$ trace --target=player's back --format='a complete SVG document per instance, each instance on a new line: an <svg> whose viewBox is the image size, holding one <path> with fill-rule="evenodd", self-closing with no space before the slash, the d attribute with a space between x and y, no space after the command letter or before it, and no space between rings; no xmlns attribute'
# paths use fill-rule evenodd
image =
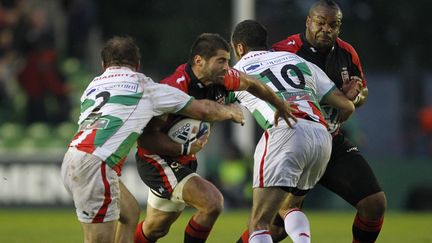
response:
<svg viewBox="0 0 432 243"><path fill-rule="evenodd" d="M144 127L153 116L160 115L166 112L180 110L187 101L182 101L184 97L178 97L161 85L154 82L148 77L141 73L136 72L126 67L108 67L102 75L94 78L84 92L81 98L81 114L78 122L79 128L70 145L82 151L93 154L105 161L111 167L116 169L122 165L122 161L133 146L136 140ZM183 96L185 94L177 92Z"/></svg>
<svg viewBox="0 0 432 243"><path fill-rule="evenodd" d="M286 52L252 51L246 54L235 66L235 68L248 74L256 76L262 82L269 86L282 98L293 103L297 111L293 114L297 117L319 122L326 125L320 109L319 102L325 94L333 88L334 84L326 77L322 78L322 71L315 65L292 53ZM242 105L246 106L255 117L258 122L263 128L267 128L273 124L273 120L274 108L265 102L254 97L246 92L237 92L237 98L241 101Z"/></svg>

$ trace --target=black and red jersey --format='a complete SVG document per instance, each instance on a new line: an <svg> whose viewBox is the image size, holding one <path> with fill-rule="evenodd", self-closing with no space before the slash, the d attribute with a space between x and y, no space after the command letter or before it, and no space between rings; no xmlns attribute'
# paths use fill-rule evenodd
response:
<svg viewBox="0 0 432 243"><path fill-rule="evenodd" d="M337 39L334 46L327 54L318 52L306 39L304 34L298 34L292 35L285 39L274 44L273 43L272 49L279 51L286 51L294 53L310 62L312 62L323 70L340 90L342 87L343 82L348 80L352 76L359 76L363 81L363 87L366 87L366 83L358 55L354 48L348 43L338 38Z"/></svg>
<svg viewBox="0 0 432 243"><path fill-rule="evenodd" d="M188 64L184 64L179 66L173 74L164 79L159 83L167 84L171 86L175 87L187 93L197 99L208 99L216 101L222 104L229 102L225 99L228 97L230 91L234 91L238 89L240 84L240 75L238 71L234 69L230 68L228 72L225 76L224 83L222 84L213 84L205 86L195 75L192 70L191 66Z"/></svg>
<svg viewBox="0 0 432 243"><path fill-rule="evenodd" d="M235 69L230 68L224 78L223 84L216 84L204 85L194 74L190 65L188 64L182 64L177 68L173 74L161 80L160 84L166 84L179 89L197 99L206 99L213 100L221 104L225 104L234 102L234 96L232 92L238 90L240 85L240 73ZM179 156L174 160L184 165L188 164L192 161L196 161L195 155L190 155L186 156ZM152 154L152 152L138 146L138 155L142 157L145 154ZM179 118L179 115L171 114L168 118L167 123L171 124ZM170 124L164 129L168 131Z"/></svg>

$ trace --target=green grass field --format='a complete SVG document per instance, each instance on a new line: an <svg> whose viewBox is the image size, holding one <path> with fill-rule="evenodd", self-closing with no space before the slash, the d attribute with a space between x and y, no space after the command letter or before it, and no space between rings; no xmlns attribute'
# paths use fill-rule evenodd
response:
<svg viewBox="0 0 432 243"><path fill-rule="evenodd" d="M32 210L0 209L0 243L55 243L82 242L82 233L78 222L75 217L73 209L36 209ZM384 226L378 242L399 243L432 243L432 213L403 213L389 212L386 217ZM351 227L353 212L310 211L306 211L311 222L313 242L322 243L346 243L351 242ZM228 243L236 241L245 228L245 223L248 216L247 211L231 211L223 213L217 222L208 241L210 243ZM170 233L158 242L163 243L172 243L182 242L183 230L187 222L191 216L191 212L185 212L172 227ZM289 239L283 242L291 242Z"/></svg>

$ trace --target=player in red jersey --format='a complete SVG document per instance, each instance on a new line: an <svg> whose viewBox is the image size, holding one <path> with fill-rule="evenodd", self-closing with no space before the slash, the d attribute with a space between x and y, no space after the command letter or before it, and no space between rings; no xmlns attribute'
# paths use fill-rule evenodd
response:
<svg viewBox="0 0 432 243"><path fill-rule="evenodd" d="M190 220L185 230L184 242L205 242L218 216L223 208L223 198L221 193L213 184L196 174L197 162L194 152L180 144L174 143L165 133L170 123L176 117L171 116L158 119L153 119L138 141L137 164L139 173L142 179L150 188L147 210L146 219L138 225L134 242L153 242L167 234L171 225L179 216L187 204L194 207L197 211ZM201 34L192 46L188 63L179 66L175 72L160 82L177 88L198 99L206 98L222 103L230 103L234 101L234 94L230 91L241 90L246 90L252 94L272 104L279 112L280 116L289 124L296 118L291 114L292 108L277 97L271 89L254 78L229 67L230 51L229 43L217 34Z"/></svg>
<svg viewBox="0 0 432 243"><path fill-rule="evenodd" d="M352 226L353 242L375 242L380 232L383 222L386 205L386 198L372 170L365 159L360 153L357 147L350 142L339 129L341 124L337 121L338 117L338 111L330 106L323 104L323 108L330 131L333 137L333 147L331 157L325 173L318 183L338 195L358 210ZM317 65L326 73L339 89L345 90L353 82L357 82L359 94L354 101L357 107L361 106L367 99L368 91L358 55L353 47L348 43L338 38L342 19L342 11L334 1L328 0L319 0L311 6L306 21L306 28L305 33L292 35L285 39L274 44L272 48L277 51L287 51L292 52ZM278 217L275 221L275 228L271 230L274 240L278 241L286 237L282 220ZM240 242L247 242L246 234Z"/></svg>

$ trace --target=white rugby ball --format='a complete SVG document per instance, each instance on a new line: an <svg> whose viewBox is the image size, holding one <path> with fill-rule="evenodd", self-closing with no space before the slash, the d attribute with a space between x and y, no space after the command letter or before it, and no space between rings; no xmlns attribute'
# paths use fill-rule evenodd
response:
<svg viewBox="0 0 432 243"><path fill-rule="evenodd" d="M192 141L200 137L210 130L210 123L190 118L183 118L174 123L168 131L169 137L174 141L179 143L184 144L189 141Z"/></svg>

